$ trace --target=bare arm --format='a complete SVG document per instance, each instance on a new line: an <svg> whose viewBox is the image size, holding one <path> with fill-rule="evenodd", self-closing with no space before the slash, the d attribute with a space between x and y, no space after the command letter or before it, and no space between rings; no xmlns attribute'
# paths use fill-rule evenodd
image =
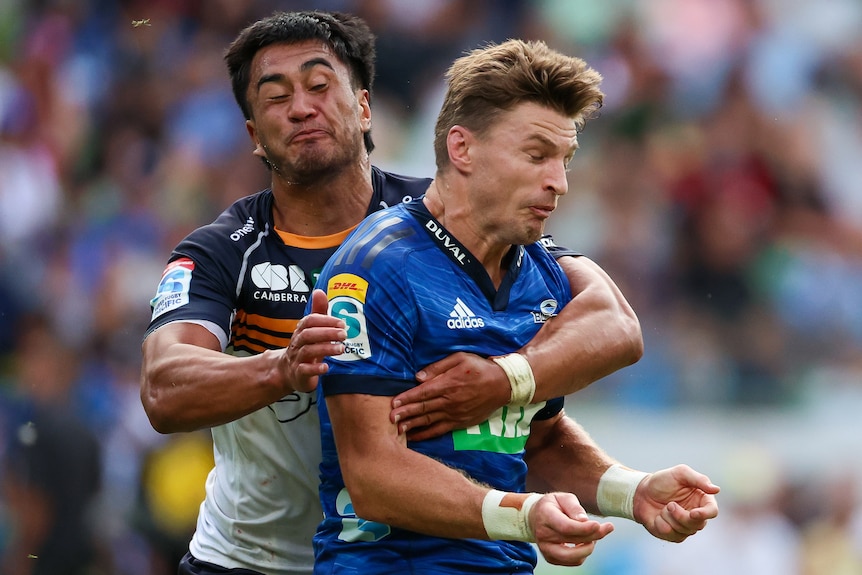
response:
<svg viewBox="0 0 862 575"><path fill-rule="evenodd" d="M535 402L574 393L600 378L638 361L644 352L640 325L634 312L610 277L597 265L585 257L567 257L558 259L569 280L574 297L556 317L546 323L532 340L519 351L530 361L537 384ZM402 431L411 430L411 439L426 439L457 428L465 428L481 422L495 410L508 402L510 397L510 386L504 371L492 361L472 354L457 353L426 367L416 375L421 384L394 398L390 417L401 426Z"/></svg>
<svg viewBox="0 0 862 575"><path fill-rule="evenodd" d="M532 421L530 436L526 445L525 460L528 466L527 485L529 490L543 492L560 490L575 493L586 510L597 515L596 493L599 480L605 471L616 461L601 449L581 425L561 412L554 418L542 421Z"/></svg>
<svg viewBox="0 0 862 575"><path fill-rule="evenodd" d="M332 395L326 398L342 472L356 515L366 520L380 522L417 532L440 537L489 539L482 515L482 505L489 488L473 481L459 471L406 447L406 437L388 420L390 398L357 394ZM550 562L563 565L580 565L593 550L596 541L612 531L613 525L589 519L575 497L565 492L544 495L533 508L529 520L539 548ZM525 498L524 493L511 496Z"/></svg>
<svg viewBox="0 0 862 575"><path fill-rule="evenodd" d="M162 433L190 431L222 424L239 418L265 406L294 391L311 391L317 386L317 376L326 372L325 356L340 354L344 348L340 342L347 336L342 321L326 315L327 303L324 293L314 296L313 313L299 322L289 347L246 357L237 357L221 353L217 338L201 325L182 322L174 322L161 327L147 337L142 347L141 400L154 429Z"/></svg>
<svg viewBox="0 0 862 575"><path fill-rule="evenodd" d="M562 414L551 420L533 422L525 459L528 466L527 488L538 492L555 491L569 491L577 495L585 509L594 514L601 514L596 500L599 482L606 469L616 462L599 447L579 424ZM670 542L680 542L704 528L709 520L717 516L718 506L715 496L720 490L708 478L685 465L677 465L650 474L637 485L634 497L634 518L653 536Z"/></svg>
<svg viewBox="0 0 862 575"><path fill-rule="evenodd" d="M430 535L447 537L487 539L481 518L482 501L488 489L472 481L458 471L408 448L405 439L388 420L389 397L352 394L345 394L326 397L343 476L357 515L364 519L381 522Z"/></svg>
<svg viewBox="0 0 862 575"><path fill-rule="evenodd" d="M537 384L535 402L571 394L587 386L591 383L639 360L643 354L643 341L639 322L634 312L615 283L599 266L586 257L566 257L558 259L569 280L575 298L562 309L557 317L546 323L533 339L520 350L530 362Z"/></svg>

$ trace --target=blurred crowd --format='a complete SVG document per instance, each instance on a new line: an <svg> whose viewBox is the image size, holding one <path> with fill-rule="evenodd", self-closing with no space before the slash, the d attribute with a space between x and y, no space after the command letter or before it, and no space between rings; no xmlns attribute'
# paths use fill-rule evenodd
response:
<svg viewBox="0 0 862 575"><path fill-rule="evenodd" d="M255 158L222 61L223 51L242 26L277 9L335 9L362 15L378 35L378 67L372 102L375 165L411 175L433 176L432 126L441 101L444 70L464 50L511 37L543 39L554 47L582 57L603 74L606 97L600 116L587 124L570 173L570 188L549 225L558 243L579 250L601 264L619 284L643 322L646 352L641 362L582 391L586 402L664 410L703 406L719 409L788 409L830 396L862 398L862 2L850 0L0 0L0 572L4 575L159 575L173 573L189 538L212 459L207 432L161 437L151 429L137 397L141 338L149 319L149 303L171 249L187 232L211 220L234 199L267 187L269 175ZM777 487L780 497L739 498L738 523L751 529L758 506L783 547L765 559L752 550L750 563L708 573L828 575L862 574L862 526L854 493L858 477ZM743 532L724 522L725 540L703 538L731 555ZM651 574L706 573L663 566ZM630 572L618 564L592 573L619 575Z"/></svg>

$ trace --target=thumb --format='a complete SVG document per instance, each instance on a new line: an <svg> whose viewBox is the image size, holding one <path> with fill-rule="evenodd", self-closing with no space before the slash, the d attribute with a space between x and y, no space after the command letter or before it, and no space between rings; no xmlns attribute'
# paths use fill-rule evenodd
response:
<svg viewBox="0 0 862 575"><path fill-rule="evenodd" d="M311 313L327 314L328 310L328 299L326 294L327 293L320 289L314 289L312 296L312 302Z"/></svg>

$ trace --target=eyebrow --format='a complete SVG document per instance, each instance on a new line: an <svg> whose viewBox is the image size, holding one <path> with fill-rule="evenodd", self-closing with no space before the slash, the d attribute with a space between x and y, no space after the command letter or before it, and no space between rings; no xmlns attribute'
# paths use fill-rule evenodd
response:
<svg viewBox="0 0 862 575"><path fill-rule="evenodd" d="M316 57L318 58L313 58L303 63L300 67L300 71L303 72L307 71L319 65L326 67L334 72L335 70L331 63L326 58ZM285 77L283 73L271 73L273 74L268 74L261 77L256 84L258 91L262 85L266 83L282 81Z"/></svg>
<svg viewBox="0 0 862 575"><path fill-rule="evenodd" d="M557 144L545 136L540 134L532 134L526 137L526 141L533 141L541 145L556 148ZM579 143L575 137L575 142L571 149L576 151L579 147Z"/></svg>

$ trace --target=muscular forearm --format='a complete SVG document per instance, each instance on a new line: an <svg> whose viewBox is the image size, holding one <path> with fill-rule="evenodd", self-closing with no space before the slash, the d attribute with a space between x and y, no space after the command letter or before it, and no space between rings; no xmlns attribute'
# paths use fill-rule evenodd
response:
<svg viewBox="0 0 862 575"><path fill-rule="evenodd" d="M396 427L388 422L389 398L351 394L330 396L326 400L330 414L343 476L357 516L429 535L454 538L487 538L481 515L482 501L489 488L477 484L458 471L407 447L403 435L398 436Z"/></svg>
<svg viewBox="0 0 862 575"><path fill-rule="evenodd" d="M312 313L299 320L287 347L247 357L238 357L221 353L218 339L201 325L178 321L162 326L147 337L143 345L143 359L141 377L141 399L153 427L163 433L187 431L223 424L237 419L272 403L295 391L310 392L316 388L318 376L326 372L324 357L343 354L343 341L346 337L344 322L326 314L327 302L325 293L317 289L312 295Z"/></svg>
<svg viewBox="0 0 862 575"><path fill-rule="evenodd" d="M584 428L574 420L562 415L555 419L545 422L534 422L526 449L526 462L528 466L527 491L545 492L560 491L574 493L588 512L597 513L596 493L599 480L608 467L616 462L595 443Z"/></svg>
<svg viewBox="0 0 862 575"><path fill-rule="evenodd" d="M537 385L534 402L570 394L611 373L638 361L644 352L640 325L634 312L618 288L602 269L586 258L562 257L559 261L571 284L575 298L559 312L558 316L548 321L531 341L520 350L530 363Z"/></svg>
<svg viewBox="0 0 862 575"><path fill-rule="evenodd" d="M183 432L219 425L239 418L275 401L285 394L277 378L277 351L249 357L234 357L213 349L217 344L214 337L210 341L199 333L193 338L188 337L189 331L204 329L190 324L179 329L183 336L197 343L184 343L175 337L178 329L168 325L151 335L144 345L141 378L141 399L153 427L161 433Z"/></svg>

